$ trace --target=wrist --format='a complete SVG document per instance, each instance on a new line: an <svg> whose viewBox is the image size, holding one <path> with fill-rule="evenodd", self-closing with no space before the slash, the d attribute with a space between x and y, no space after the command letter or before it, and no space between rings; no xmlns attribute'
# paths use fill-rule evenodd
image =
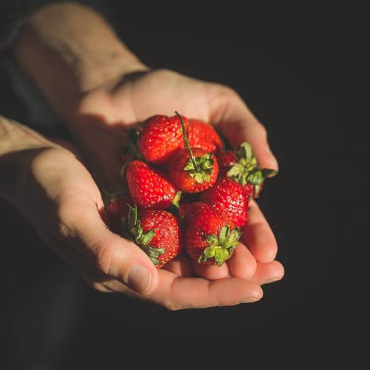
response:
<svg viewBox="0 0 370 370"><path fill-rule="evenodd" d="M18 201L21 186L26 172L31 160L37 153L53 146L49 141L30 129L13 121L4 118L0 115L0 173L1 177L0 186L0 197L10 202L16 206L20 206Z"/></svg>
<svg viewBox="0 0 370 370"><path fill-rule="evenodd" d="M68 121L83 95L98 88L111 85L124 75L137 71L148 69L121 41L114 31L101 15L89 7L80 4L68 3L54 3L43 7L37 11L30 17L16 40L14 48L15 56L22 69L26 72L40 89L51 105L64 120Z"/></svg>

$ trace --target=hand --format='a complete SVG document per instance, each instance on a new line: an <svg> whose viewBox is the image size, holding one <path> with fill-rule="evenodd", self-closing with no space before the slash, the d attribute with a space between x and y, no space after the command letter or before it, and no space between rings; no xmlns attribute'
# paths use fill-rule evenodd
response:
<svg viewBox="0 0 370 370"><path fill-rule="evenodd" d="M101 216L103 205L100 193L90 174L73 153L56 146L39 148L17 153L17 160L21 161L23 170L17 188L16 205L23 214L34 226L41 237L54 251L77 269L91 286L100 291L107 292L119 292L138 297L171 309L233 305L242 302L252 302L260 299L262 295L261 284L281 277L282 269L278 262L258 265L253 277L250 281L236 277L232 277L226 280L212 281L196 277L186 256L182 254L168 264L167 269L158 271L144 252L134 244L113 233L108 229ZM235 252L237 261L239 255L243 255L243 247L238 247Z"/></svg>
<svg viewBox="0 0 370 370"><path fill-rule="evenodd" d="M55 110L63 119L74 135L92 170L99 180L108 184L120 181L120 153L123 128L137 123L151 115L160 113L173 116L175 109L185 116L203 119L217 125L232 145L237 145L245 139L251 143L261 166L278 169L276 161L268 150L265 131L235 92L224 86L199 81L165 70L147 72L146 66L130 52L102 17L90 8L75 4L57 4L45 6L31 17L15 42L15 56L21 67L33 80ZM255 203L251 203L250 225L245 231L243 240L248 246L241 244L236 250L232 259L221 268L193 265L181 257L166 265L167 270L153 271L152 284L144 294L150 300L171 308L188 307L205 307L218 304L229 305L260 296L261 290L255 283L261 284L269 280L275 280L283 277L283 267L274 260L277 248L275 239L267 223ZM128 270L122 270L116 259L123 253L123 244L115 243L113 247L108 243L111 252L103 255L112 256L111 263L106 261L105 270L99 269L94 281L100 281L96 286L111 286L121 279L115 276L126 274ZM118 286L113 290L128 291L126 287ZM190 278L196 274L208 280ZM140 75L132 72L145 71ZM209 281L229 277L225 280ZM117 77L124 75L124 79Z"/></svg>
<svg viewBox="0 0 370 370"><path fill-rule="evenodd" d="M260 166L278 170L278 164L269 149L266 137L266 130L256 119L239 96L229 88L221 85L195 80L167 70L139 72L116 84L95 89L84 96L79 105L74 124L70 126L81 146L84 150L90 163L100 178L109 183L119 182L120 160L122 133L127 126L134 125L155 114L174 115L175 109L189 118L198 118L216 125L232 145L236 146L244 141L249 141L252 145ZM250 205L250 222L244 230L243 241L248 247L240 245L232 259L221 267L211 266L202 266L195 263L193 267L197 274L209 279L221 279L230 275L247 280L253 276L257 263L268 263L274 261L277 251L276 240L267 222L254 201Z"/></svg>

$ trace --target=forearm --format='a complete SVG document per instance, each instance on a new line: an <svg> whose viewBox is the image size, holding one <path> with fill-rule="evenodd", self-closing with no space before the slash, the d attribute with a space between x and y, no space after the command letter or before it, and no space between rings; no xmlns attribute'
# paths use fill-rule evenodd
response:
<svg viewBox="0 0 370 370"><path fill-rule="evenodd" d="M53 143L43 137L32 130L16 122L6 119L0 115L0 197L6 199L11 202L16 203L17 193L18 187L22 180L23 174L28 161L36 152L45 148L52 147Z"/></svg>
<svg viewBox="0 0 370 370"><path fill-rule="evenodd" d="M135 71L148 69L124 45L107 22L96 12L88 7L72 3L46 5L31 16L15 43L15 57L20 65L38 86L56 111L67 121L71 121L77 105L83 94L96 88L113 83L124 75Z"/></svg>

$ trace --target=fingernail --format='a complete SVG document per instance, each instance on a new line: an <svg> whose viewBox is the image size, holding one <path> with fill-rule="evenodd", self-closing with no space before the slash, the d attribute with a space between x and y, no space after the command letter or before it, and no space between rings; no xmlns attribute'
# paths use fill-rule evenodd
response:
<svg viewBox="0 0 370 370"><path fill-rule="evenodd" d="M146 268L140 265L134 265L130 270L128 276L128 286L135 291L140 294L144 293L149 289L151 282L151 272Z"/></svg>

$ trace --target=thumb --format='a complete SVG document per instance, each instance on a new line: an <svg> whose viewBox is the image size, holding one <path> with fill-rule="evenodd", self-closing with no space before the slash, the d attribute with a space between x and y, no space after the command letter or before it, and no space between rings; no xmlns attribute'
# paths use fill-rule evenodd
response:
<svg viewBox="0 0 370 370"><path fill-rule="evenodd" d="M73 227L67 227L68 230L73 230L72 237L72 245L87 257L95 266L102 273L116 279L137 293L147 295L151 294L157 287L159 278L158 271L147 255L135 244L110 231L102 220L98 211L95 205L92 207L79 208L78 214L75 211L72 222Z"/></svg>

